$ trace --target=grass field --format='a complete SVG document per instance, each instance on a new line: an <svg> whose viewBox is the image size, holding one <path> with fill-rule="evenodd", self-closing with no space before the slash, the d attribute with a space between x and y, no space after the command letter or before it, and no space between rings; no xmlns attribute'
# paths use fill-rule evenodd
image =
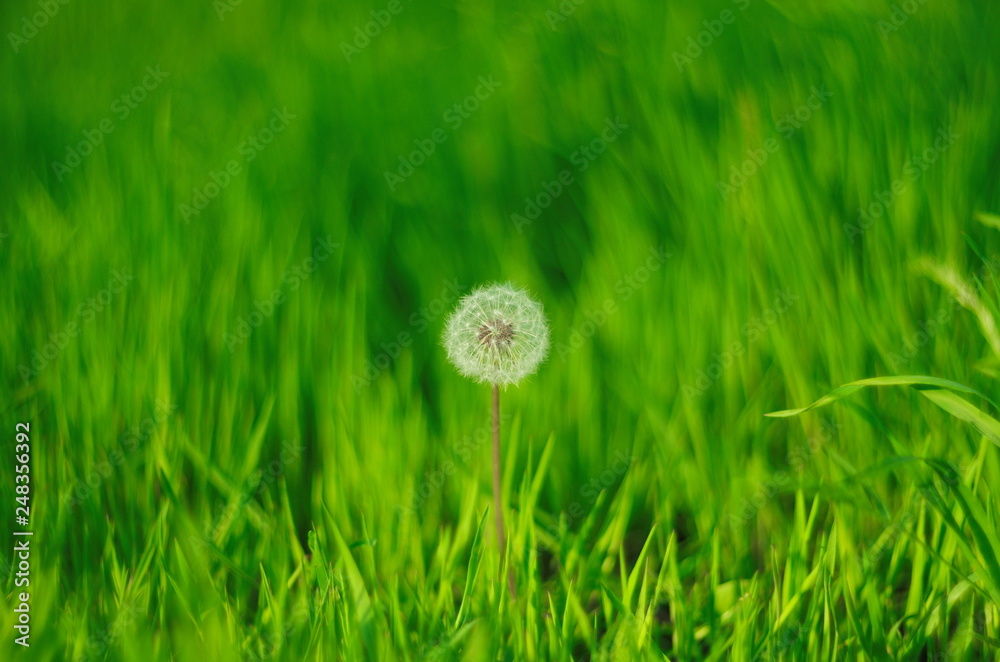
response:
<svg viewBox="0 0 1000 662"><path fill-rule="evenodd" d="M999 5L995 2L690 2L338 3L219 0L175 4L11 1L0 8L0 69L8 91L0 99L0 404L3 434L0 660L1000 660L1000 409L1000 222ZM493 281L513 281L543 303L551 330L551 356L534 376L502 393L503 495L508 547L501 555L491 524L490 389L457 375L440 344L444 320L464 293ZM843 384L874 378L796 416L764 416L812 403ZM28 525L16 522L17 486L30 484ZM516 577L516 600L506 590L504 563ZM28 474L16 474L19 453L30 455ZM26 574L16 546L30 540ZM28 451L16 448L25 422Z"/></svg>

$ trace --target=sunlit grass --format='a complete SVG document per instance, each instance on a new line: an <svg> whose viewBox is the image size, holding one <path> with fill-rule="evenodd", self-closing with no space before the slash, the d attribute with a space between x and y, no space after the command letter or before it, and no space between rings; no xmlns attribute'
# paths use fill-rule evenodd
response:
<svg viewBox="0 0 1000 662"><path fill-rule="evenodd" d="M212 3L176 6L65 4L28 43L2 51L0 69L14 91L0 98L5 171L0 178L0 344L4 427L31 420L33 433L32 649L14 651L11 608L0 609L2 659L69 659L699 660L992 659L999 638L995 565L1000 455L985 419L958 421L941 401L909 387L866 389L790 420L764 418L769 412L805 406L845 383L916 374L963 384L966 404L995 418L998 232L996 73L996 6L982 1L949 9L926 2L895 31L879 30L893 5L733 2L660 6L588 0L550 28L549 5L405 5L349 63L339 45L387 5L236 5L220 19ZM552 353L544 368L504 396L502 491L510 554L499 555L492 527L489 394L451 370L439 341L447 310L477 283L509 279L533 292L550 318ZM736 17L678 72L674 57L725 9ZM52 167L106 118L115 126L69 173ZM111 106L159 65L168 75L123 117ZM18 2L0 9L1 24L14 31L38 3ZM16 592L9 546L0 551L6 606ZM390 189L387 179L416 149L424 162ZM518 598L498 582L500 558L511 558ZM0 497L13 504L12 463L0 463ZM135 278L102 300L118 271ZM276 111L288 120L267 136ZM942 129L958 137L935 148Z"/></svg>

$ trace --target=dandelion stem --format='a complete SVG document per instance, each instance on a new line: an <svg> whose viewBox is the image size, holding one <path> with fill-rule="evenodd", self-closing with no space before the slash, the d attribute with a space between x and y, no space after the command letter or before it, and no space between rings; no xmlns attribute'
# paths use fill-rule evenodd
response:
<svg viewBox="0 0 1000 662"><path fill-rule="evenodd" d="M501 497L501 468L499 428L500 424L499 409L499 387L495 383L492 387L492 452L493 474L493 503L499 552L501 558L500 567L501 579L503 563L502 559L506 549ZM515 585L513 568L509 568L508 585L512 597L516 597Z"/></svg>

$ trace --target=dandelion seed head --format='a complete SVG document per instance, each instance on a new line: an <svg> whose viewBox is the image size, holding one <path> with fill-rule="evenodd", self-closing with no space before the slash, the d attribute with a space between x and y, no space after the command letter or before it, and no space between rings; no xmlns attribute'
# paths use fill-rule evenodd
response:
<svg viewBox="0 0 1000 662"><path fill-rule="evenodd" d="M458 305L446 322L443 341L449 359L462 375L484 382L504 386L515 384L534 372L547 355L549 344L549 332L542 305L522 290L509 283L480 286L459 301Z"/></svg>

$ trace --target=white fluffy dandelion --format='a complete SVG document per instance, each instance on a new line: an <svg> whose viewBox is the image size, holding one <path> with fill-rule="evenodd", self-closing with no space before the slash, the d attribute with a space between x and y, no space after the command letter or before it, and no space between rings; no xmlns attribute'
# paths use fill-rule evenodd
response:
<svg viewBox="0 0 1000 662"><path fill-rule="evenodd" d="M498 544L502 556L506 551L502 509L499 426L499 387L515 384L534 372L547 355L549 344L549 332L542 306L525 292L509 283L479 287L461 299L457 308L447 321L443 341L449 359L461 374L492 385L492 420L493 506ZM516 597L513 563L509 562L508 585L512 597Z"/></svg>
<svg viewBox="0 0 1000 662"><path fill-rule="evenodd" d="M449 359L462 375L495 385L509 386L533 373L545 358L549 347L549 332L542 305L529 297L527 293L509 283L478 287L461 300L457 308L447 321L444 336L444 343Z"/></svg>

